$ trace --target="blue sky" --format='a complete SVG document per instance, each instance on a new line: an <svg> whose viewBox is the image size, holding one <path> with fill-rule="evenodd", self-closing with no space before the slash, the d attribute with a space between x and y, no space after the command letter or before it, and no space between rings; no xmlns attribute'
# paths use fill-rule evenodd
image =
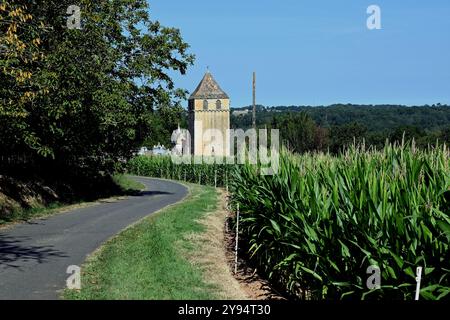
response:
<svg viewBox="0 0 450 320"><path fill-rule="evenodd" d="M151 17L166 26L180 28L184 38L191 46L191 52L196 55L196 63L185 76L174 76L177 86L193 91L209 66L212 73L221 86L230 95L233 108L251 104L252 98L251 90L252 72L257 71L257 103L267 105L326 105L336 103L352 103L375 104L387 103L411 105L441 103L450 104L450 0L339 0L190 0L149 0ZM381 7L382 30L367 30L367 7L373 4Z"/></svg>

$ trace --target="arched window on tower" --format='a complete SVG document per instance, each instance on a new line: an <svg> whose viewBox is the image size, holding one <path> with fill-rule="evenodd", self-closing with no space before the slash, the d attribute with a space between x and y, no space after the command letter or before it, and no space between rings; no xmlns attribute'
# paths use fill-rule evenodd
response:
<svg viewBox="0 0 450 320"><path fill-rule="evenodd" d="M216 103L216 109L219 110L223 107L222 106L221 100L217 100Z"/></svg>
<svg viewBox="0 0 450 320"><path fill-rule="evenodd" d="M203 100L203 110L208 110L208 102L205 98L205 100Z"/></svg>

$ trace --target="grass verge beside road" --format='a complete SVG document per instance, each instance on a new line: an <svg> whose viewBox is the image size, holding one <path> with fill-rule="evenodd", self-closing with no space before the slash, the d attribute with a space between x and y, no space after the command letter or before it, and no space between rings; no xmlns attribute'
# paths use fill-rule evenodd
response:
<svg viewBox="0 0 450 320"><path fill-rule="evenodd" d="M133 179L126 175L121 174L117 174L113 176L113 180L124 192L125 193L130 193L138 191L141 191L145 189L145 186L141 183Z"/></svg>
<svg viewBox="0 0 450 320"><path fill-rule="evenodd" d="M154 299L166 300L173 299L191 300L204 299L225 299L236 298L236 294L230 296L223 287L223 281L211 281L211 264L214 264L224 256L223 248L219 248L209 261L204 261L199 257L207 257L211 252L203 235L210 234L211 228L204 223L217 214L219 194L214 188L195 185L189 185L190 191L189 196L181 202L166 208L149 217L142 220L113 238L90 257L82 268L81 283L81 291L65 290L64 299L99 299L103 300L128 299L137 299L141 300ZM232 277L229 271L222 263L219 268L221 275ZM214 238L219 239L224 234L218 234L216 229Z"/></svg>

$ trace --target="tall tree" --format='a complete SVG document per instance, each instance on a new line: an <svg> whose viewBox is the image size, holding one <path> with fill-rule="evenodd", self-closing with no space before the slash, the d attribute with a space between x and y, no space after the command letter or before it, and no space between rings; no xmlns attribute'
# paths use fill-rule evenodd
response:
<svg viewBox="0 0 450 320"><path fill-rule="evenodd" d="M185 90L176 89L169 73L174 71L184 74L195 58L188 52L189 46L183 40L178 29L162 27L159 22L150 20L148 2L144 0L79 1L81 16L81 30L67 28L67 8L74 3L69 0L46 0L43 6L34 1L28 8L33 16L39 17L48 27L47 32L41 34L41 49L46 58L36 70L36 80L41 86L49 89L48 93L38 96L33 102L25 105L28 116L26 120L28 132L39 140L40 147L36 151L66 166L111 171L118 159L129 157L151 130L150 121L159 106L177 107L186 94ZM24 141L24 149L35 150L34 145Z"/></svg>
<svg viewBox="0 0 450 320"><path fill-rule="evenodd" d="M24 143L37 149L40 147L39 140L29 127L30 113L29 107L39 95L48 91L36 82L36 70L44 57L40 47L41 41L41 36L45 31L45 25L40 19L32 14L31 8L27 5L28 1L17 1L1 0L0 5L0 140L2 144L2 152L12 152Z"/></svg>
<svg viewBox="0 0 450 320"><path fill-rule="evenodd" d="M352 122L352 123L340 126L333 126L331 129L331 133L330 152L337 153L341 151L346 147L354 143L359 144L363 142L366 139L367 129L366 127L356 122Z"/></svg>
<svg viewBox="0 0 450 320"><path fill-rule="evenodd" d="M295 152L301 153L314 150L316 149L316 139L321 140L316 134L322 135L322 132L319 132L313 119L305 112L301 112L299 113L290 113L285 116L281 117L273 122L273 128L277 127L281 128L281 138L284 144L290 149Z"/></svg>

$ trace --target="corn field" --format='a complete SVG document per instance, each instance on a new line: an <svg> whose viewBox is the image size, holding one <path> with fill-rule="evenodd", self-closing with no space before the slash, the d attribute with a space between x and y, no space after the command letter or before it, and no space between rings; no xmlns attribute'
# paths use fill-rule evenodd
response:
<svg viewBox="0 0 450 320"><path fill-rule="evenodd" d="M309 154L297 156L282 152L279 175L265 176L257 175L257 168L249 166L238 167L231 181L230 188L234 205L239 204L241 212L241 228L253 261L266 275L291 295L301 299L414 299L416 284L416 267L423 267L420 296L425 299L450 298L450 187L449 152L445 147L424 152L415 150L413 146L395 146L387 145L382 152L368 151L354 147L338 157L321 154ZM369 290L366 282L371 274L367 274L368 266L378 266L380 273L380 288L375 290Z"/></svg>
<svg viewBox="0 0 450 320"><path fill-rule="evenodd" d="M261 176L256 165L174 165L169 157L137 157L129 162L130 173L219 186L229 185L232 208L239 204L241 217L240 223L242 244L248 251L251 263L275 284L292 297L298 299L414 299L416 284L416 267L423 267L420 295L422 299L450 299L450 155L445 146L425 151L416 150L413 145L387 145L381 152L354 146L339 156L317 154L294 155L286 151L281 152L279 173L273 176ZM380 277L379 287L373 291L367 287L367 280L372 274L367 271L370 266L377 266Z"/></svg>
<svg viewBox="0 0 450 320"><path fill-rule="evenodd" d="M138 175L155 177L189 182L218 187L224 187L228 184L230 173L234 167L234 165L222 164L215 164L211 165L205 164L177 164L173 163L170 156L139 156L130 160L127 166L130 173Z"/></svg>

